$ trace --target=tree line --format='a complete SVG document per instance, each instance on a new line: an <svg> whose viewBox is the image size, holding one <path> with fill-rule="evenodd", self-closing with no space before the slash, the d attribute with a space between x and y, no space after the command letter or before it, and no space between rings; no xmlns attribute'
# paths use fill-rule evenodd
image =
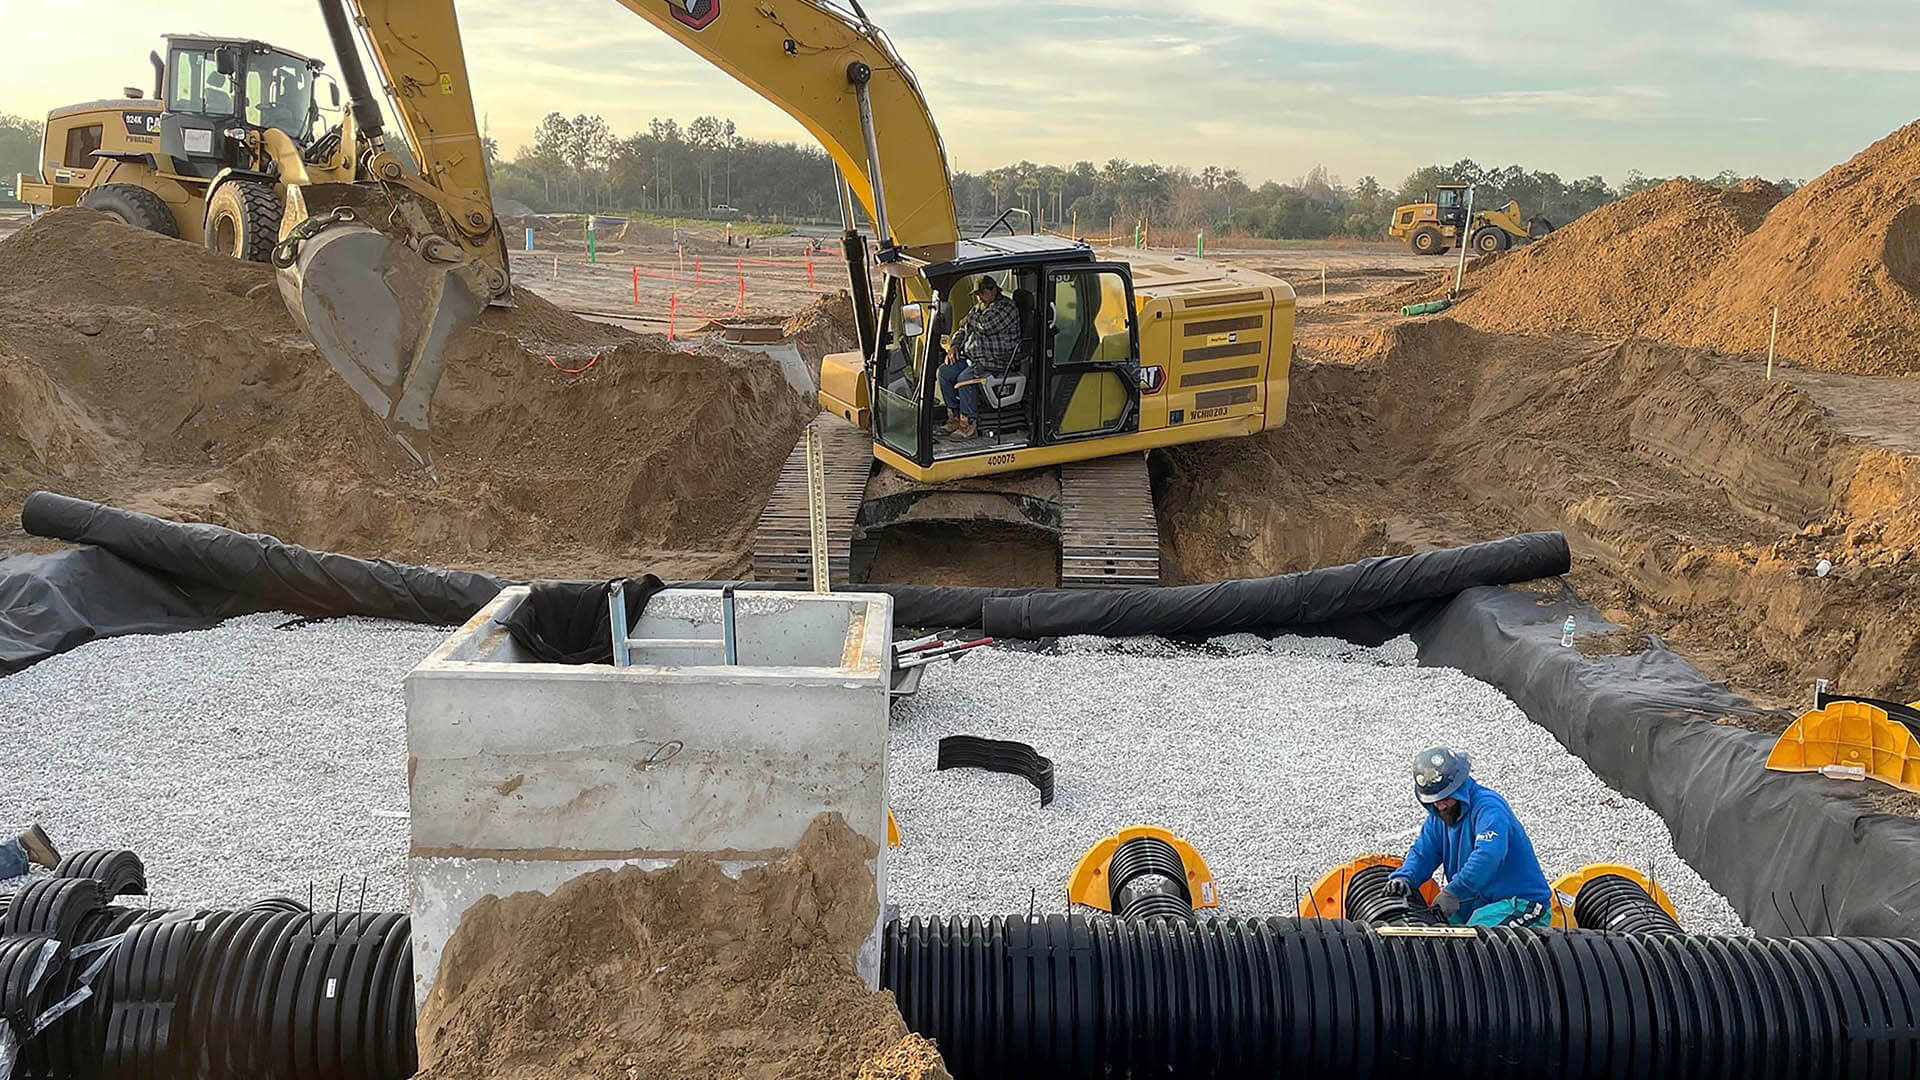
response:
<svg viewBox="0 0 1920 1080"><path fill-rule="evenodd" d="M1393 188L1369 175L1347 185L1320 165L1293 180L1251 184L1238 169L1211 164L1195 169L1111 158L1104 163L1038 164L1029 161L953 176L956 205L963 220L976 225L991 221L1009 207L1021 207L1050 228L1092 236L1128 236L1143 222L1159 237L1205 230L1213 235L1290 239L1383 237L1395 206L1422 199L1438 182L1472 183L1480 205L1518 201L1524 216L1543 216L1557 224L1666 180L1631 170L1617 186L1598 175L1571 179L1517 165L1490 168L1469 160L1419 167ZM531 141L507 160L493 138L484 140L496 197L542 212L622 210L787 222L834 220L833 168L825 152L814 146L741 137L731 119L702 115L683 125L672 119L653 118L645 131L619 136L599 115L551 113L537 125ZM42 124L24 117L0 113L0 177L36 173ZM1743 177L1727 170L1703 182L1730 187ZM1774 181L1791 191L1794 180Z"/></svg>
<svg viewBox="0 0 1920 1080"><path fill-rule="evenodd" d="M1381 238L1397 205L1423 200L1437 183L1473 183L1477 204L1498 205L1517 200L1525 217L1540 215L1560 226L1599 206L1668 180L1631 170L1617 187L1598 174L1567 180L1554 173L1511 165L1488 168L1469 159L1417 168L1393 188L1369 175L1347 185L1319 165L1293 181L1250 184L1239 169L1212 164L1196 169L1111 158L1104 163L1038 164L1028 161L953 177L956 207L964 222L987 223L1017 206L1050 228L1088 236L1129 235L1141 223L1163 236L1168 230L1278 239ZM617 138L600 116L552 113L536 128L533 141L507 162L490 149L496 193L542 211L628 209L786 221L827 219L834 215L831 160L817 147L740 138L731 120L704 115L682 127L673 120L654 119L645 132ZM1731 170L1698 181L1729 187L1744 178ZM1774 182L1791 191L1797 182L1781 178Z"/></svg>

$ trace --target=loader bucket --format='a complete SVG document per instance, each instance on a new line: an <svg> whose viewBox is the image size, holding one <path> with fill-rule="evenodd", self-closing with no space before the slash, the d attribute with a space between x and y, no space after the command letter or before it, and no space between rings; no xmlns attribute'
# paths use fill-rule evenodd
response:
<svg viewBox="0 0 1920 1080"><path fill-rule="evenodd" d="M447 264L431 263L389 235L360 223L329 227L301 243L297 258L277 272L279 291L291 315L329 363L415 460L432 472L430 439L431 401L444 366L447 344L478 317L485 304Z"/></svg>
<svg viewBox="0 0 1920 1080"><path fill-rule="evenodd" d="M1858 701L1836 700L1801 715L1780 735L1766 762L1766 768L1778 771L1816 772L1831 765L1840 776L1857 769L1862 775L1908 792L1920 793L1920 741L1906 725L1891 718L1885 709Z"/></svg>

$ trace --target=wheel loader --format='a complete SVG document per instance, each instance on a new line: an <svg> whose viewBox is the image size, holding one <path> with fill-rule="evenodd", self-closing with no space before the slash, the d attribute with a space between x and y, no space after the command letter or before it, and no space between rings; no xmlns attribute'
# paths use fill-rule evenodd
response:
<svg viewBox="0 0 1920 1080"><path fill-rule="evenodd" d="M32 207L47 209L76 205L107 212L135 226L196 243L237 258L265 262L278 239L287 185L354 179L358 149L351 119L341 110L339 85L322 73L323 62L261 41L193 35L164 35L166 54L149 53L155 79L150 97L138 87L125 87L121 97L54 108L47 118L39 174L18 177L18 199ZM330 110L320 106L318 90L330 98ZM342 117L337 124L323 124L329 113Z"/></svg>
<svg viewBox="0 0 1920 1080"><path fill-rule="evenodd" d="M1505 207L1474 210L1471 227L1467 227L1467 195L1469 184L1441 184L1423 202L1400 205L1396 210L1388 230L1390 236L1405 240L1415 254L1440 255L1458 245L1463 234L1471 249L1481 254L1491 254L1507 250L1516 243L1524 244L1540 238L1554 230L1552 223L1538 216L1523 221L1518 201L1510 201Z"/></svg>

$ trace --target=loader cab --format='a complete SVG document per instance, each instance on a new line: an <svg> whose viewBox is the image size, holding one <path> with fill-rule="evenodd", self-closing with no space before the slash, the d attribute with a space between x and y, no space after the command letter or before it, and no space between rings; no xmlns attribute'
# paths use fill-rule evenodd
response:
<svg viewBox="0 0 1920 1080"><path fill-rule="evenodd" d="M1433 200L1436 207L1436 220L1438 224L1463 227L1466 219L1466 185L1437 185Z"/></svg>
<svg viewBox="0 0 1920 1080"><path fill-rule="evenodd" d="M998 236L966 241L889 266L875 359L869 370L873 435L881 458L919 480L938 479L941 463L966 463L973 473L983 462L998 469L1015 466L1026 451L1139 430L1139 335L1130 271L1125 264L1096 262L1088 245L1049 236ZM981 276L992 277L1020 312L1020 346L1001 370L990 371L981 385L982 407L976 436L961 440L942 431L947 417L937 377L955 333L974 303L973 292Z"/></svg>
<svg viewBox="0 0 1920 1080"><path fill-rule="evenodd" d="M228 168L259 170L267 165L246 142L247 131L279 129L301 148L311 145L320 113L314 93L322 62L259 41L170 35L161 80L166 109L160 118L160 148L180 175L211 179Z"/></svg>

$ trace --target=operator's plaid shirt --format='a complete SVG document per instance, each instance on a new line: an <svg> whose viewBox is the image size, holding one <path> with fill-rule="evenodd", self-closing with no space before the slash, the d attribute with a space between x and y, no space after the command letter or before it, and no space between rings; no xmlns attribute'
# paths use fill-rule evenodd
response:
<svg viewBox="0 0 1920 1080"><path fill-rule="evenodd" d="M959 357L967 365L969 376L980 377L987 374L1002 375L1010 369L1021 344L1019 311L1017 305L1004 294L989 305L972 309L963 320L955 339Z"/></svg>

